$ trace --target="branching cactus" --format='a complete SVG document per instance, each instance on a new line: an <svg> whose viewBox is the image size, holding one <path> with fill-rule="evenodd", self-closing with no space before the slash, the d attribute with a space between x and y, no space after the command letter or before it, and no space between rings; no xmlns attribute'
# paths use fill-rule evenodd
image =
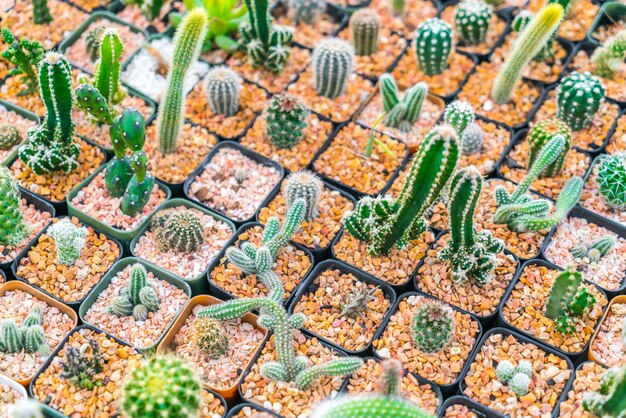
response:
<svg viewBox="0 0 626 418"><path fill-rule="evenodd" d="M554 31L558 28L563 16L563 7L558 4L550 4L543 8L529 23L516 40L494 83L491 94L491 98L498 104L503 104L509 102L525 68L533 57L543 48L553 35Z"/></svg>
<svg viewBox="0 0 626 418"><path fill-rule="evenodd" d="M131 372L122 389L121 408L129 418L165 417L174 418L186 418L198 416L202 403L201 391L202 385L192 366L182 359L169 355L158 355L145 360Z"/></svg>
<svg viewBox="0 0 626 418"><path fill-rule="evenodd" d="M464 129L461 135L461 151L463 155L474 155L480 153L483 147L483 143L484 133L481 127L477 123L473 122Z"/></svg>
<svg viewBox="0 0 626 418"><path fill-rule="evenodd" d="M605 418L613 417L614 418L624 418L626 411L626 366L616 367L606 370L600 381L599 389L595 392L586 394L583 398L582 405L584 410L592 413L597 416Z"/></svg>
<svg viewBox="0 0 626 418"><path fill-rule="evenodd" d="M302 101L298 98L285 93L283 93L273 97L270 101L267 109L266 126L266 134L271 143L279 149L292 149L301 139L307 126L307 118L309 114Z"/></svg>
<svg viewBox="0 0 626 418"><path fill-rule="evenodd" d="M477 45L484 42L488 31L492 16L492 7L481 0L463 0L457 5L454 19L455 28L463 42L468 45Z"/></svg>
<svg viewBox="0 0 626 418"><path fill-rule="evenodd" d="M377 197L378 198L365 197L360 200L352 211L345 212L343 221L349 234L368 244L368 251L373 254L388 254L394 246L404 248L409 241L416 239L428 228L423 215L440 196L445 186L456 168L459 156L458 140L455 130L449 126L435 127L425 138L414 159L400 195L395 202L389 198Z"/></svg>
<svg viewBox="0 0 626 418"><path fill-rule="evenodd" d="M8 168L0 165L0 244L4 246L14 246L21 242L29 233L29 227L22 213L22 202L20 193L16 182Z"/></svg>
<svg viewBox="0 0 626 418"><path fill-rule="evenodd" d="M72 81L70 64L64 56L54 52L48 52L40 63L39 72L39 82L42 99L46 108L44 122L35 128L29 130L27 134L27 142L20 147L19 156L35 173L39 175L61 170L67 173L77 168L80 149L74 138L74 124L71 118L73 100L71 86Z"/></svg>
<svg viewBox="0 0 626 418"><path fill-rule="evenodd" d="M626 211L626 152L621 152L616 154L603 157L598 161L598 172L595 180L598 184L598 190L605 204L611 209L618 212Z"/></svg>
<svg viewBox="0 0 626 418"><path fill-rule="evenodd" d="M604 97L605 91L599 79L587 72L582 74L575 72L563 78L559 87L557 97L557 117L566 122L572 130L579 131L589 124L594 115L598 110Z"/></svg>
<svg viewBox="0 0 626 418"><path fill-rule="evenodd" d="M136 321L145 321L149 312L156 312L161 304L157 294L152 287L147 281L147 272L144 266L139 263L135 263L131 268L129 285L120 291L120 295L113 300L107 309L107 313L112 314L116 316L123 317L132 315Z"/></svg>
<svg viewBox="0 0 626 418"><path fill-rule="evenodd" d="M561 172L566 155L570 148L572 136L571 131L566 123L556 118L545 120L537 123L528 131L527 140L530 146L530 151L528 161L528 170L533 165L544 146L556 135L560 135L565 139L565 143L558 157L543 170L539 175L540 178L550 178L556 176Z"/></svg>
<svg viewBox="0 0 626 418"><path fill-rule="evenodd" d="M164 251L171 250L181 253L191 254L200 249L204 242L205 232L205 228L200 217L193 211L182 208L176 211L171 211L167 213L167 218L163 220L163 226L154 229L155 238L160 250Z"/></svg>
<svg viewBox="0 0 626 418"><path fill-rule="evenodd" d="M48 24L52 22L52 17L46 0L33 0L33 23L40 25Z"/></svg>
<svg viewBox="0 0 626 418"><path fill-rule="evenodd" d="M288 6L289 8L289 15L295 24L297 25L301 23L308 24L313 24L326 9L326 0L289 0Z"/></svg>
<svg viewBox="0 0 626 418"><path fill-rule="evenodd" d="M440 252L439 257L450 263L452 278L457 283L463 283L468 280L474 280L478 285L483 286L488 283L497 264L496 256L504 250L504 244L501 240L493 238L490 231L484 230L479 232L475 229L473 220L476 206L482 190L483 180L481 173L475 167L471 166L458 171L452 179L450 186L450 195L448 203L448 211L450 215L450 230L451 238L446 247Z"/></svg>
<svg viewBox="0 0 626 418"><path fill-rule="evenodd" d="M115 105L121 102L126 93L120 82L120 65L124 51L124 47L116 28L106 28L101 35L99 51L99 58L95 65L95 72L93 81L93 85L104 97L109 106Z"/></svg>
<svg viewBox="0 0 626 418"><path fill-rule="evenodd" d="M285 186L284 193L288 212L300 198L305 201L305 208L303 220L309 223L318 216L318 206L323 189L323 184L319 177L311 171L304 170L290 174L285 181Z"/></svg>
<svg viewBox="0 0 626 418"><path fill-rule="evenodd" d="M244 21L239 25L240 43L241 48L246 50L250 61L254 67L264 67L275 72L280 72L290 56L290 45L293 39L293 29L288 27L280 26L276 25L272 26L269 11L268 0L244 0L248 11L248 21Z"/></svg>
<svg viewBox="0 0 626 418"><path fill-rule="evenodd" d="M380 16L373 9L365 8L361 8L354 12L350 18L350 28L352 41L355 49L356 55L363 56L369 56L375 53L378 49L378 39L381 22Z"/></svg>
<svg viewBox="0 0 626 418"><path fill-rule="evenodd" d="M582 243L571 248L570 252L575 259L581 259L587 257L591 263L597 263L603 257L608 254L617 242L615 237L611 235L608 235L590 244Z"/></svg>
<svg viewBox="0 0 626 418"><path fill-rule="evenodd" d="M613 37L608 40L600 47L596 49L592 55L591 60L594 66L594 73L603 78L613 78L623 64L626 57L626 30L622 30Z"/></svg>
<svg viewBox="0 0 626 418"><path fill-rule="evenodd" d="M55 241L57 252L57 258L60 263L67 266L73 265L80 256L85 244L85 239L87 235L87 228L76 226L69 218L65 218L50 226L46 234Z"/></svg>
<svg viewBox="0 0 626 418"><path fill-rule="evenodd" d="M223 324L216 319L205 317L200 318L196 318L192 324L192 338L196 346L199 349L211 359L216 359L226 354L228 350L229 344L228 334L224 328Z"/></svg>
<svg viewBox="0 0 626 418"><path fill-rule="evenodd" d="M455 128L458 136L460 137L467 127L474 121L475 115L472 107L468 102L457 100L447 106L445 112L444 117L445 123Z"/></svg>
<svg viewBox="0 0 626 418"><path fill-rule="evenodd" d="M318 44L314 51L312 59L313 64L312 66L314 78L314 88L320 96L332 99L341 96L344 92L346 88L350 77L354 70L355 56L355 52L353 46L346 41L336 38L330 38L322 41Z"/></svg>
<svg viewBox="0 0 626 418"><path fill-rule="evenodd" d="M583 280L580 272L573 271L569 269L561 273L555 278L550 291L550 295L545 307L545 316L555 321L555 329L564 334L572 334L576 329L576 318L586 315L596 302L595 297L587 291L582 284Z"/></svg>
<svg viewBox="0 0 626 418"><path fill-rule="evenodd" d="M423 352L428 353L435 353L440 351L450 342L455 331L455 324L454 311L448 306L438 300L428 299L418 307L411 320L411 328L413 341L416 347Z"/></svg>
<svg viewBox="0 0 626 418"><path fill-rule="evenodd" d="M176 32L174 39L174 50L169 70L165 95L160 105L157 123L157 131L159 150L163 153L167 154L175 152L178 147L180 134L183 126L185 106L184 79L189 69L198 57L208 26L208 19L204 8L195 8L187 14Z"/></svg>
<svg viewBox="0 0 626 418"><path fill-rule="evenodd" d="M223 115L227 117L235 115L239 109L240 101L240 94L242 86L242 81L240 76L233 70L225 66L221 66L212 69L207 75L205 79L205 87L207 96L207 100L213 113L217 115Z"/></svg>
<svg viewBox="0 0 626 418"><path fill-rule="evenodd" d="M511 362L507 360L504 360L499 363L495 370L497 379L502 383L507 385L517 396L525 396L529 391L529 387L532 379L533 371L533 364L529 361L523 360L519 361L518 366L513 366Z"/></svg>
<svg viewBox="0 0 626 418"><path fill-rule="evenodd" d="M391 74L385 73L380 78L380 90L383 102L384 109L386 113L385 120L385 124L390 127L399 129L403 132L410 132L414 124L419 117L422 106L428 94L428 87L426 83L422 82L418 83L405 91L401 98L396 82Z"/></svg>
<svg viewBox="0 0 626 418"><path fill-rule="evenodd" d="M20 80L26 88L16 94L19 96L29 95L34 93L39 89L37 72L39 64L43 58L45 51L42 45L37 41L31 41L25 38L18 40L15 38L8 28L2 28L0 31L2 42L9 46L0 53L0 58L7 61L16 67L9 70L9 75L13 76L22 75Z"/></svg>
<svg viewBox="0 0 626 418"><path fill-rule="evenodd" d="M0 124L0 150L10 150L21 142L22 138L18 130L13 125L7 124Z"/></svg>
<svg viewBox="0 0 626 418"><path fill-rule="evenodd" d="M453 46L453 35L451 26L443 20L438 18L431 18L418 26L415 37L415 41L419 69L428 76L432 76L440 74L445 70L448 64L448 60Z"/></svg>

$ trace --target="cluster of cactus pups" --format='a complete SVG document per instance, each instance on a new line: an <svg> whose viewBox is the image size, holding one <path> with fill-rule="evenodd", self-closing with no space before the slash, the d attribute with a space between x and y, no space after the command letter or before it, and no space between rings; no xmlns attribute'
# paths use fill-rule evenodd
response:
<svg viewBox="0 0 626 418"><path fill-rule="evenodd" d="M597 263L603 257L608 254L616 243L616 240L614 236L609 235L599 239L592 243L581 243L571 248L570 252L574 258L580 260L584 258L588 259L590 263Z"/></svg>
<svg viewBox="0 0 626 418"><path fill-rule="evenodd" d="M626 56L626 30L622 30L613 37L605 41L603 45L595 50L591 58L591 60L594 66L594 73L601 77L610 79L614 77L622 64Z"/></svg>
<svg viewBox="0 0 626 418"><path fill-rule="evenodd" d="M529 391L529 387L532 380L533 372L533 366L531 362L526 360L520 360L517 366L514 366L509 360L504 360L499 362L495 371L499 381L507 385L510 390L514 392L518 396L525 396Z"/></svg>
<svg viewBox="0 0 626 418"><path fill-rule="evenodd" d="M12 246L16 245L24 239L29 234L29 227L22 213L22 199L16 182L8 168L0 165L0 244L4 246Z"/></svg>
<svg viewBox="0 0 626 418"><path fill-rule="evenodd" d="M43 327L43 314L41 306L34 305L28 315L19 327L13 319L4 320L0 325L0 351L4 353L18 353L23 350L28 353L39 353L46 356L49 352L49 349Z"/></svg>
<svg viewBox="0 0 626 418"><path fill-rule="evenodd" d="M204 242L205 234L205 228L200 217L193 210L178 208L175 210L164 210L159 212L154 215L151 221L151 228L154 234L155 240L160 251L166 251L171 250L181 253L192 253L200 248Z"/></svg>
<svg viewBox="0 0 626 418"><path fill-rule="evenodd" d="M406 90L401 97L396 83L392 75L385 73L380 78L380 91L383 103L383 107L385 112L385 124L389 127L398 129L403 132L410 132L414 124L419 117L422 106L428 94L428 87L426 83L421 82Z"/></svg>
<svg viewBox="0 0 626 418"><path fill-rule="evenodd" d="M584 410L592 413L600 417L622 418L626 417L626 366L609 368L602 376L597 392L587 393L584 397L582 403Z"/></svg>
<svg viewBox="0 0 626 418"><path fill-rule="evenodd" d="M581 317L587 314L596 301L595 297L589 293L583 284L582 273L574 271L568 269L556 276L552 285L549 298L545 306L545 316L555 321L555 329L564 334L572 334L576 329L577 318Z"/></svg>
<svg viewBox="0 0 626 418"><path fill-rule="evenodd" d="M104 367L104 362L101 348L98 342L94 339L88 337L87 341L88 349L82 349L79 347L67 346L65 349L65 360L61 362L62 373L59 375L63 378L68 380L74 385L80 388L90 390L103 384L102 380L96 378L96 375L102 372Z"/></svg>
<svg viewBox="0 0 626 418"><path fill-rule="evenodd" d="M156 312L161 304L157 294L148 281L146 268L138 262L131 267L129 285L120 290L120 295L113 300L107 309L107 313L122 317L132 315L135 321L146 321L149 312Z"/></svg>

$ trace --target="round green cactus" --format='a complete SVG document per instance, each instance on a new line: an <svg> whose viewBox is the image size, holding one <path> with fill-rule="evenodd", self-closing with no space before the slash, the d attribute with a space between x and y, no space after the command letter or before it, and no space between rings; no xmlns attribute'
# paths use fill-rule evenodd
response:
<svg viewBox="0 0 626 418"><path fill-rule="evenodd" d="M431 18L418 26L414 41L420 70L428 76L432 76L440 74L445 70L448 64L448 59L452 50L453 44L452 28L448 23L438 18Z"/></svg>
<svg viewBox="0 0 626 418"><path fill-rule="evenodd" d="M461 136L461 150L462 154L467 155L471 155L478 154L482 150L483 144L483 140L484 134L482 128L476 123L471 123L463 132Z"/></svg>
<svg viewBox="0 0 626 418"><path fill-rule="evenodd" d="M168 249L183 253L192 253L198 249L204 242L205 229L199 216L191 210L183 210L171 213L163 226L156 231L155 238L160 249L164 251Z"/></svg>
<svg viewBox="0 0 626 418"><path fill-rule="evenodd" d="M312 66L314 78L314 87L319 95L331 99L341 96L347 87L348 81L354 69L355 55L354 47L346 41L336 38L329 38L320 42L314 51L312 59Z"/></svg>
<svg viewBox="0 0 626 418"><path fill-rule="evenodd" d="M148 312L149 312L146 306L141 304L139 305L135 305L133 308L132 314L135 321L144 321L146 320L148 316Z"/></svg>
<svg viewBox="0 0 626 418"><path fill-rule="evenodd" d="M626 151L612 155L602 157L598 163L598 169L596 179L599 188L599 192L606 205L613 210L620 212L626 210Z"/></svg>
<svg viewBox="0 0 626 418"><path fill-rule="evenodd" d="M111 303L107 309L107 313L115 315L120 317L132 315L134 306L127 295L123 295L113 299Z"/></svg>
<svg viewBox="0 0 626 418"><path fill-rule="evenodd" d="M294 205L298 199L304 199L306 206L303 220L309 222L317 217L318 213L318 205L321 195L324 186L318 176L308 170L303 170L290 174L285 181L285 198L287 205L287 210Z"/></svg>
<svg viewBox="0 0 626 418"><path fill-rule="evenodd" d="M565 144L557 158L543 170L539 176L541 178L549 178L554 176L561 172L565 157L570 148L572 137L571 131L566 123L556 118L552 118L537 123L528 131L527 138L530 146L530 150L527 167L528 169L532 166L543 148L548 141L558 134L562 135L565 140Z"/></svg>
<svg viewBox="0 0 626 418"><path fill-rule="evenodd" d="M444 117L445 123L455 128L457 135L461 136L467 127L474 121L475 115L472 107L468 102L457 100L447 106L446 108Z"/></svg>
<svg viewBox="0 0 626 418"><path fill-rule="evenodd" d="M7 353L16 353L20 352L23 348L23 339L20 330L14 320L8 319L0 323L0 351Z"/></svg>
<svg viewBox="0 0 626 418"><path fill-rule="evenodd" d="M212 318L204 317L200 317L195 319L192 325L192 330L193 340L196 346L207 355L210 359L216 359L226 354L229 346L228 336L221 321Z"/></svg>
<svg viewBox="0 0 626 418"><path fill-rule="evenodd" d="M154 289L149 285L147 285L140 290L139 296L141 304L145 306L151 312L156 312L160 305L160 301Z"/></svg>
<svg viewBox="0 0 626 418"><path fill-rule="evenodd" d="M487 34L492 16L492 10L490 6L481 0L464 0L457 5L454 19L455 28L464 43L468 45L477 45L484 42Z"/></svg>
<svg viewBox="0 0 626 418"><path fill-rule="evenodd" d="M372 9L366 8L362 8L354 12L350 19L350 28L352 40L355 49L356 55L363 56L369 56L375 53L378 49L378 39L381 23L381 19L377 12Z"/></svg>
<svg viewBox="0 0 626 418"><path fill-rule="evenodd" d="M21 142L21 137L19 131L13 126L8 124L0 123L0 150L9 150Z"/></svg>
<svg viewBox="0 0 626 418"><path fill-rule="evenodd" d="M298 143L303 136L307 125L307 118L309 113L300 99L285 93L274 96L270 101L267 109L266 126L266 134L271 143L279 149L291 149Z"/></svg>
<svg viewBox="0 0 626 418"><path fill-rule="evenodd" d="M455 330L455 326L454 311L448 306L436 300L429 299L418 307L412 318L411 325L413 340L417 348L424 352L429 353L439 352L449 343Z"/></svg>
<svg viewBox="0 0 626 418"><path fill-rule="evenodd" d="M208 103L213 113L217 115L223 115L227 117L234 116L239 109L240 103L240 94L242 86L242 81L240 76L234 71L228 67L224 66L220 66L212 69L207 75L205 79L205 87Z"/></svg>
<svg viewBox="0 0 626 418"><path fill-rule="evenodd" d="M560 84L557 95L557 117L567 123L572 130L579 131L589 124L594 115L598 110L604 97L605 91L598 77L593 76L588 72L581 74L577 72L573 73L563 78Z"/></svg>

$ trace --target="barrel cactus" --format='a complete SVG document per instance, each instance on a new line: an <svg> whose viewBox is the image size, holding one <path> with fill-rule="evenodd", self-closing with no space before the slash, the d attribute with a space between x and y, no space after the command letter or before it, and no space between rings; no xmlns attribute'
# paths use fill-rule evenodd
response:
<svg viewBox="0 0 626 418"><path fill-rule="evenodd" d="M598 169L596 179L599 188L599 192L603 200L608 207L613 210L619 212L626 210L626 151L612 155L601 157L598 163Z"/></svg>
<svg viewBox="0 0 626 418"><path fill-rule="evenodd" d="M21 136L18 130L14 126L7 124L0 124L0 150L9 150L21 142Z"/></svg>
<svg viewBox="0 0 626 418"><path fill-rule="evenodd" d="M196 318L192 324L192 339L197 347L199 349L212 359L216 359L226 354L229 346L228 334L225 329L223 324L219 320L205 317L199 317L201 318Z"/></svg>
<svg viewBox="0 0 626 418"><path fill-rule="evenodd" d="M223 115L227 117L235 115L239 109L240 101L240 95L242 84L241 78L238 74L228 67L224 66L220 66L212 69L206 76L205 81L205 88L208 102L212 112L217 115Z"/></svg>
<svg viewBox="0 0 626 418"><path fill-rule="evenodd" d="M461 151L463 155L472 155L479 154L483 147L483 141L484 133L482 129L478 123L473 122L465 128L461 135Z"/></svg>
<svg viewBox="0 0 626 418"><path fill-rule="evenodd" d="M444 118L445 123L455 128L458 136L460 137L467 127L473 122L475 117L473 108L468 102L457 100L447 106L445 111Z"/></svg>
<svg viewBox="0 0 626 418"><path fill-rule="evenodd" d="M352 40L355 49L356 55L363 56L369 56L375 53L378 48L378 39L381 22L380 16L373 9L363 8L354 12L350 19L350 28Z"/></svg>
<svg viewBox="0 0 626 418"><path fill-rule="evenodd" d="M285 93L283 93L273 97L270 101L267 109L266 126L266 134L271 143L279 149L292 149L302 138L307 125L307 118L309 113L300 99Z"/></svg>
<svg viewBox="0 0 626 418"><path fill-rule="evenodd" d="M304 220L310 222L318 216L318 204L320 200L323 189L323 184L317 175L312 172L306 170L302 170L289 175L285 181L284 193L288 211L293 206L298 199L304 199L305 203Z"/></svg>
<svg viewBox="0 0 626 418"><path fill-rule="evenodd" d="M588 72L582 73L575 72L563 78L558 89L557 98L557 117L566 122L572 130L579 131L589 124L594 115L598 110L604 97L605 91L598 77L593 76Z"/></svg>
<svg viewBox="0 0 626 418"><path fill-rule="evenodd" d="M192 210L184 209L180 208L183 210L171 211L163 226L159 228L155 231L155 238L160 249L164 251L169 249L183 253L192 253L200 248L204 242L205 228L200 217Z"/></svg>
<svg viewBox="0 0 626 418"><path fill-rule="evenodd" d="M331 99L341 96L344 92L354 68L355 56L354 47L346 41L335 38L330 38L324 40L318 44L314 51L312 59L312 66L314 78L314 87L319 95Z"/></svg>
<svg viewBox="0 0 626 418"><path fill-rule="evenodd" d="M470 45L477 45L484 42L487 34L492 16L492 7L481 0L463 0L458 4L456 8L454 24L455 24L455 29L465 44Z"/></svg>
<svg viewBox="0 0 626 418"><path fill-rule="evenodd" d="M451 26L443 20L438 18L431 18L418 26L415 37L415 43L419 68L422 72L429 76L441 74L447 67L449 58L453 45L453 36Z"/></svg>
<svg viewBox="0 0 626 418"><path fill-rule="evenodd" d="M455 318L454 311L448 306L436 300L428 299L418 307L411 320L411 328L414 345L420 350L426 353L433 353L441 351L451 340L455 330Z"/></svg>

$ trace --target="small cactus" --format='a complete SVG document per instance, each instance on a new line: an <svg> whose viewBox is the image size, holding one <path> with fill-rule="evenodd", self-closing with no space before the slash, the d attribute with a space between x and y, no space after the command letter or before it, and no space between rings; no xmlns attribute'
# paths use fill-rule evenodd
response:
<svg viewBox="0 0 626 418"><path fill-rule="evenodd" d="M207 75L205 79L205 86L208 102L212 112L217 115L223 115L227 117L233 116L237 113L240 103L240 95L242 84L241 77L233 70L225 66L221 66L212 69Z"/></svg>
<svg viewBox="0 0 626 418"><path fill-rule="evenodd" d="M566 155L570 148L572 137L571 132L567 124L559 119L554 118L538 122L528 131L527 138L530 146L530 150L527 168L529 169L534 163L546 143L555 135L561 135L565 140L565 144L558 157L543 170L538 177L543 178L549 178L553 177L561 172Z"/></svg>
<svg viewBox="0 0 626 418"><path fill-rule="evenodd" d="M26 88L17 92L17 96L25 96L38 93L39 86L37 73L40 62L43 59L45 51L43 46L37 41L31 41L26 38L17 39L7 27L0 29L0 38L2 43L6 45L0 53L0 58L16 67L9 70L12 75L21 75L20 81Z"/></svg>
<svg viewBox="0 0 626 418"><path fill-rule="evenodd" d="M45 332L42 326L38 324L26 327L22 327L21 332L23 337L24 343L24 350L28 353L40 353L43 355L47 355L49 352L49 348L46 342L46 337Z"/></svg>
<svg viewBox="0 0 626 418"><path fill-rule="evenodd" d="M502 360L504 361L499 362L495 370L496 376L498 380L505 383L509 382L515 373L515 368L511 362L507 360Z"/></svg>
<svg viewBox="0 0 626 418"><path fill-rule="evenodd" d="M57 251L57 258L60 263L67 266L73 265L80 256L82 250L85 244L85 239L88 233L87 228L76 226L69 218L65 218L51 225L47 231L47 235L54 240Z"/></svg>
<svg viewBox="0 0 626 418"><path fill-rule="evenodd" d="M386 113L385 120L385 124L392 128L397 128L404 132L410 132L414 124L419 117L423 103L427 96L428 92L428 87L426 83L421 82L406 90L401 99L397 85L391 74L385 73L380 78L380 88L384 109Z"/></svg>
<svg viewBox="0 0 626 418"><path fill-rule="evenodd" d="M356 55L361 56L369 56L375 53L378 48L378 39L381 22L380 16L373 9L363 8L354 12L350 18L350 28L352 40L355 50Z"/></svg>
<svg viewBox="0 0 626 418"><path fill-rule="evenodd" d="M588 393L583 397L582 404L584 410L592 413L596 416L606 418L623 418L626 410L626 366L613 367L613 368L606 370L600 381L600 385L596 392Z"/></svg>
<svg viewBox="0 0 626 418"><path fill-rule="evenodd" d="M96 62L98 60L100 53L100 48L102 40L102 36L105 30L105 26L99 26L89 31L86 37L86 51L92 62Z"/></svg>
<svg viewBox="0 0 626 418"><path fill-rule="evenodd" d="M351 319L356 319L362 317L367 312L368 304L376 299L374 293L381 287L377 286L372 288L363 288L362 290L351 292L348 296L347 302L343 306L340 315Z"/></svg>
<svg viewBox="0 0 626 418"><path fill-rule="evenodd" d="M4 246L14 246L21 242L29 233L29 228L21 211L22 207L22 199L16 182L8 168L0 165L0 244Z"/></svg>
<svg viewBox="0 0 626 418"><path fill-rule="evenodd" d="M187 209L170 213L163 226L155 231L155 237L160 249L164 251L170 249L182 253L192 253L200 248L204 242L205 228L200 217L193 211Z"/></svg>
<svg viewBox="0 0 626 418"><path fill-rule="evenodd" d="M133 308L132 315L135 321L144 321L146 320L148 316L148 312L149 312L146 306L141 304L139 305L135 305Z"/></svg>
<svg viewBox="0 0 626 418"><path fill-rule="evenodd" d="M626 30L622 30L613 37L605 41L603 45L595 50L591 57L591 60L594 67L594 73L601 77L610 79L614 77L626 58Z"/></svg>
<svg viewBox="0 0 626 418"><path fill-rule="evenodd" d="M601 258L609 253L611 249L616 243L616 239L613 235L608 235L591 244L581 243L571 248L570 252L574 258L579 259L588 258L590 263L597 263Z"/></svg>
<svg viewBox="0 0 626 418"><path fill-rule="evenodd" d="M457 5L454 19L455 28L463 42L468 45L477 45L484 42L487 34L492 16L492 7L481 0L463 0Z"/></svg>
<svg viewBox="0 0 626 418"><path fill-rule="evenodd" d="M557 275L554 280L550 291L550 295L545 307L545 316L555 321L555 329L564 334L570 334L575 331L575 318L585 315L593 306L596 301L595 297L587 292L586 288L582 284L582 274L569 269Z"/></svg>
<svg viewBox="0 0 626 418"><path fill-rule="evenodd" d="M229 343L228 336L221 322L213 318L201 317L195 319L192 325L192 338L196 346L210 358L212 359L216 359L226 354L228 349Z"/></svg>
<svg viewBox="0 0 626 418"><path fill-rule="evenodd" d="M52 17L46 0L33 0L33 22L38 25L44 25L52 23Z"/></svg>
<svg viewBox="0 0 626 418"><path fill-rule="evenodd" d="M141 289L147 286L147 272L144 266L140 263L136 263L131 267L130 276L130 283L128 289L128 296L131 302L135 305L142 303L139 296Z"/></svg>
<svg viewBox="0 0 626 418"><path fill-rule="evenodd" d="M302 170L289 175L285 181L285 198L287 206L287 210L293 206L298 199L304 199L305 203L304 220L310 222L318 216L318 205L323 189L323 183L316 174L306 170Z"/></svg>
<svg viewBox="0 0 626 418"><path fill-rule="evenodd" d="M152 287L148 285L142 288L139 295L141 304L143 304L147 308L149 312L156 312L160 305L160 301L156 293Z"/></svg>
<svg viewBox="0 0 626 418"><path fill-rule="evenodd" d="M23 348L23 338L20 330L14 320L10 319L3 321L0 325L0 349L6 353L19 353Z"/></svg>
<svg viewBox="0 0 626 418"><path fill-rule="evenodd" d="M496 368L496 376L500 382L507 384L510 390L514 392L518 396L525 396L529 391L529 385L530 385L533 373L533 367L531 362L524 360L520 360L517 367L514 367L511 362L507 360L502 360Z"/></svg>
<svg viewBox="0 0 626 418"><path fill-rule="evenodd" d="M133 316L136 321L146 321L149 312L156 312L160 305L160 301L154 290L147 281L147 272L144 266L140 263L136 263L131 267L130 274L129 286L123 289L118 297L113 299L106 312L120 317Z"/></svg>
<svg viewBox="0 0 626 418"><path fill-rule="evenodd" d="M447 106L445 112L444 117L445 123L455 128L458 136L460 137L467 127L474 121L475 115L472 107L468 102L457 100Z"/></svg>
<svg viewBox="0 0 626 418"><path fill-rule="evenodd" d="M437 18L431 18L418 26L415 37L416 52L420 70L428 76L432 76L440 74L445 70L448 64L448 59L452 50L453 42L452 29L450 25L441 19Z"/></svg>
<svg viewBox="0 0 626 418"><path fill-rule="evenodd" d="M104 367L102 352L99 344L96 339L89 338L87 348L80 347L68 346L64 349L65 353L65 360L62 360L60 364L62 371L60 376L79 388L91 390L95 387L99 387L103 384L102 380L98 380L95 376L103 371Z"/></svg>
<svg viewBox="0 0 626 418"><path fill-rule="evenodd" d="M472 155L479 154L483 147L483 140L484 134L482 128L478 124L474 122L467 126L467 127L463 132L461 136L461 151L463 155Z"/></svg>
<svg viewBox="0 0 626 418"><path fill-rule="evenodd" d="M515 32L521 32L525 29L532 19L534 15L531 11L524 9L518 12L513 20L512 25L512 30Z"/></svg>
<svg viewBox="0 0 626 418"><path fill-rule="evenodd" d="M12 149L15 146L20 143L22 139L18 130L14 126L7 124L0 124L0 150L4 150L4 151Z"/></svg>
<svg viewBox="0 0 626 418"><path fill-rule="evenodd" d="M341 96L344 92L354 68L355 56L355 52L353 46L346 41L335 38L329 38L320 42L314 50L312 60L313 64L312 66L314 78L314 87L319 95L331 99Z"/></svg>
<svg viewBox="0 0 626 418"><path fill-rule="evenodd" d="M134 307L128 296L123 295L118 297L117 297L111 301L111 303L107 309L107 313L112 314L116 316L122 317L132 315Z"/></svg>
<svg viewBox="0 0 626 418"><path fill-rule="evenodd" d="M529 390L529 387L531 380L528 376L522 373L516 373L511 379L508 384L510 389L518 396L523 396L527 394Z"/></svg>
<svg viewBox="0 0 626 418"><path fill-rule="evenodd" d="M594 115L598 110L604 97L605 91L599 79L587 72L581 74L577 72L573 73L563 78L558 89L557 98L557 117L567 123L572 130L579 131L589 124Z"/></svg>
<svg viewBox="0 0 626 418"><path fill-rule="evenodd" d="M618 212L626 211L626 151L612 155L608 155L600 159L598 163L598 170L595 180L598 184L598 190L605 204L611 209Z"/></svg>
<svg viewBox="0 0 626 418"><path fill-rule="evenodd" d="M441 351L451 340L455 330L455 326L454 311L448 306L438 301L429 299L419 306L413 316L411 322L411 328L414 343L418 349L426 353L433 353Z"/></svg>
<svg viewBox="0 0 626 418"><path fill-rule="evenodd" d="M307 125L307 120L309 113L300 99L285 93L283 93L273 97L270 101L267 109L266 126L266 134L271 143L279 149L292 149L302 138Z"/></svg>
<svg viewBox="0 0 626 418"><path fill-rule="evenodd" d="M289 15L295 25L302 23L307 24L313 24L325 10L326 6L326 0L289 0L288 5Z"/></svg>

